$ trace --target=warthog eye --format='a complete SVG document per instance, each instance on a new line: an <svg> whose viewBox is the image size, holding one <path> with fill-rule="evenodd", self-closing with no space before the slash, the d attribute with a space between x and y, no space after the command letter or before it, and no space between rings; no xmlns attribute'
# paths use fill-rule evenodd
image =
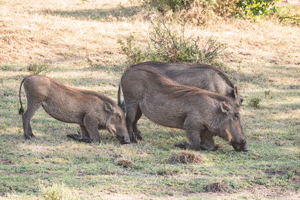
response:
<svg viewBox="0 0 300 200"><path fill-rule="evenodd" d="M117 118L120 122L121 120L122 119L120 114L118 112L117 117Z"/></svg>
<svg viewBox="0 0 300 200"><path fill-rule="evenodd" d="M240 114L239 113L235 113L234 116L234 120L238 120L240 118Z"/></svg>
<svg viewBox="0 0 300 200"><path fill-rule="evenodd" d="M240 104L242 104L244 100L243 98L240 98Z"/></svg>

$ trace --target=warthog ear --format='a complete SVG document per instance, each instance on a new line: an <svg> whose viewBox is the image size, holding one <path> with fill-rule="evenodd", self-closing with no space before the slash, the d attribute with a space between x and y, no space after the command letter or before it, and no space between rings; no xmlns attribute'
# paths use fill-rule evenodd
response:
<svg viewBox="0 0 300 200"><path fill-rule="evenodd" d="M227 104L227 103L223 101L224 102L221 102L220 106L223 113L226 113L228 116L230 109L231 111L231 106Z"/></svg>
<svg viewBox="0 0 300 200"><path fill-rule="evenodd" d="M237 98L239 95L238 88L235 84L234 87L233 92L234 98Z"/></svg>
<svg viewBox="0 0 300 200"><path fill-rule="evenodd" d="M233 93L234 98L237 99L239 96L238 88L235 84L234 86ZM240 98L239 101L240 105L243 103L244 99L242 98Z"/></svg>
<svg viewBox="0 0 300 200"><path fill-rule="evenodd" d="M107 102L105 102L104 106L104 110L107 112L112 113L116 110L115 109L111 103Z"/></svg>

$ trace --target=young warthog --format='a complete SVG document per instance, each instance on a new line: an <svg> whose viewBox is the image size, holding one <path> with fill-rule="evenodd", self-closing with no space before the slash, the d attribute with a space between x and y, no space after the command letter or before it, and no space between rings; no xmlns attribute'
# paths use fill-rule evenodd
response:
<svg viewBox="0 0 300 200"><path fill-rule="evenodd" d="M238 110L230 98L194 87L181 85L165 76L157 70L136 67L126 69L121 78L121 87L123 92L126 109L126 120L128 131L131 141L135 141L133 131L138 135L137 123L143 112L147 118L156 123L164 126L182 129L186 130L186 134L189 141L189 149L198 150L202 149L211 150L215 150L213 136L219 136L228 141L236 151L248 150L246 139L240 124L240 119Z"/></svg>
<svg viewBox="0 0 300 200"><path fill-rule="evenodd" d="M106 129L119 140L121 144L130 143L129 137L125 122L125 115L121 108L111 99L99 93L92 91L78 89L66 86L49 77L38 75L32 75L24 78L20 84L19 97L21 107L18 114L22 115L24 134L25 139L29 139L34 136L31 129L30 120L41 105L47 113L54 118L60 121L70 123L76 123L80 125L81 131L81 137L77 134L71 134L67 136L79 141L88 142L101 142L98 129ZM23 83L27 99L27 109L25 113L24 112L21 99L21 90Z"/></svg>

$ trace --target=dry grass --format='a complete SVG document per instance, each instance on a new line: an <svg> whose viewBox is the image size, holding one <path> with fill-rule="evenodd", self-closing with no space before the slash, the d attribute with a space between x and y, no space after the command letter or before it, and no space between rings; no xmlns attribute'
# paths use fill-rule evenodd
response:
<svg viewBox="0 0 300 200"><path fill-rule="evenodd" d="M61 1L55 0L50 3L43 1L37 1L29 3L23 2L16 5L16 1L7 1L4 5L0 5L2 12L1 43L2 50L0 63L21 63L27 63L40 61L57 62L64 60L76 60L84 58L88 55L101 58L103 54L116 54L119 50L116 39L116 37L126 37L135 32L145 29L144 21L140 21L138 26L132 26L132 22L129 22L126 18L118 17L118 12L125 13L127 10L122 11L123 6L135 6L126 1L114 1L114 3L107 1L90 2L78 0L76 1ZM100 15L95 19L92 18L93 14L101 12L105 15Z"/></svg>

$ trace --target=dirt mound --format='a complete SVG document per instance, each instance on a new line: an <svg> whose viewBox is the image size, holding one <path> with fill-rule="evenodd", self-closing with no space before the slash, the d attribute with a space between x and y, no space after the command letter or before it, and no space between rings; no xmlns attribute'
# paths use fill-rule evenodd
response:
<svg viewBox="0 0 300 200"><path fill-rule="evenodd" d="M208 192L214 192L212 193L221 192L230 192L230 186L228 184L221 182L216 182L214 183L209 184L205 186L204 187L205 191Z"/></svg>
<svg viewBox="0 0 300 200"><path fill-rule="evenodd" d="M172 155L169 161L171 163L175 163L190 164L196 164L203 163L203 158L201 154L193 152L187 151L179 151L181 152L177 152Z"/></svg>

